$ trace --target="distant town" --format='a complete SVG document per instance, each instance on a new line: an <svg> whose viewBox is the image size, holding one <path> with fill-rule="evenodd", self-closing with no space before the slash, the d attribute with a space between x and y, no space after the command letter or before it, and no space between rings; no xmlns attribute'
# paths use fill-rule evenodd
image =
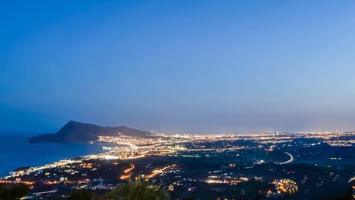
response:
<svg viewBox="0 0 355 200"><path fill-rule="evenodd" d="M278 132L263 132L243 135L233 134L218 135L208 134L203 135L151 133L147 135L128 135L120 132L98 135L94 141L87 141L91 143L99 143L105 152L51 163L43 166L22 167L10 172L8 176L2 177L0 183L9 184L21 183L30 186L30 194L24 199L47 199L67 196L69 192L75 189L85 189L100 194L130 180L141 179L150 183L158 185L168 191L172 199L317 199L336 199L349 192L354 195L355 187L355 132L300 132L296 133ZM81 128L87 125L79 124Z"/></svg>

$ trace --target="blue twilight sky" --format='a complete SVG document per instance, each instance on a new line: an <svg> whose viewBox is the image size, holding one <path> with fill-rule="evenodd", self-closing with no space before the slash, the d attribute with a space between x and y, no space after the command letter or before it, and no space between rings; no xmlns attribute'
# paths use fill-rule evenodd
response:
<svg viewBox="0 0 355 200"><path fill-rule="evenodd" d="M355 1L349 0L340 1L332 0L327 1L219 0L106 1L98 0L36 0L30 1L0 0L0 132L40 132L55 131L70 119L104 125L123 125L150 130L165 131L222 132L226 131L293 130L355 129Z"/></svg>

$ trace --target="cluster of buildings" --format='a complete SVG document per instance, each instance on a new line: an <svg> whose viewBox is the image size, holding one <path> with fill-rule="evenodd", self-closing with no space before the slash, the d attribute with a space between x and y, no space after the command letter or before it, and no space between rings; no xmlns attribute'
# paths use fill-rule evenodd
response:
<svg viewBox="0 0 355 200"><path fill-rule="evenodd" d="M121 183L138 178L160 185L176 196L183 195L195 195L202 190L212 194L222 194L227 187L232 188L242 186L238 194L247 195L247 189L243 188L247 183L256 185L257 193L266 197L274 197L285 195L293 195L300 192L300 186L308 184L312 178L312 174L296 174L302 172L302 168L296 172L287 166L302 158L305 154L299 153L297 139L307 140L302 147L311 148L321 144L329 144L332 148L334 144L338 146L347 147L344 143L353 145L353 140L349 139L355 137L355 133L339 133L335 132L323 133L308 133L290 134L276 132L278 133L263 133L248 135L158 135L140 138L122 135L112 136L100 136L97 142L101 143L105 151L102 153L84 156L76 159L63 160L42 166L26 168L21 168L12 172L7 176L0 179L0 183L11 184L22 183L30 186L34 198L39 199L58 194L65 195L70 190L83 188L95 191L104 191L109 190ZM316 179L314 187L322 188L328 178L320 177L322 179ZM340 181L342 177L338 174L331 172L330 176L333 182ZM328 159L338 161L341 157L331 157ZM272 161L276 158L285 160ZM292 154L285 150L291 150ZM313 168L318 166L311 164Z"/></svg>
<svg viewBox="0 0 355 200"><path fill-rule="evenodd" d="M275 180L272 182L275 186L276 190L278 194L294 194L298 191L298 187L296 182L294 180L288 179L282 179L278 180Z"/></svg>

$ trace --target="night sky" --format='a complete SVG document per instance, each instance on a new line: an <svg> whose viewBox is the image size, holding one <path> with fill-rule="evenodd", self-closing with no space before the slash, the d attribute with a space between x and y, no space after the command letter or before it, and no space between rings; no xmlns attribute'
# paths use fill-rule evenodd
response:
<svg viewBox="0 0 355 200"><path fill-rule="evenodd" d="M35 0L31 1L1 0L0 8L0 133L55 131L70 119L102 125L125 125L146 130L188 132L235 132L269 130L299 131L304 130L355 130L355 1L316 1L212 0L113 1L91 0Z"/></svg>

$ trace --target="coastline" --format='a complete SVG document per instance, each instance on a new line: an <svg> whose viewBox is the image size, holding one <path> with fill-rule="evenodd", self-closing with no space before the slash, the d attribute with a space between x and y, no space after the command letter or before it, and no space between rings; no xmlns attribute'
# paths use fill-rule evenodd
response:
<svg viewBox="0 0 355 200"><path fill-rule="evenodd" d="M101 145L96 143L92 144L72 144L50 143L40 143L32 144L28 142L29 136L27 135L11 135L7 134L0 137L0 151L2 152L0 155L0 176L6 176L9 172L22 167L30 167L48 164L49 163L65 159L70 159L91 154L99 153L103 152Z"/></svg>

